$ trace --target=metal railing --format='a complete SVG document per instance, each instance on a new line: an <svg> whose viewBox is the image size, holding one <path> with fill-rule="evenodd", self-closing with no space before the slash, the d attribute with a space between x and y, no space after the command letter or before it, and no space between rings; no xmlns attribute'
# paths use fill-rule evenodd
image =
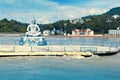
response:
<svg viewBox="0 0 120 80"><path fill-rule="evenodd" d="M8 51L15 52L90 52L105 51L110 51L117 50L117 48L109 47L95 46L76 46L78 45L74 46L76 45L72 46L55 46L57 45L51 46L52 45L48 46L25 46L13 45L7 46L9 45L0 45L0 52L10 52Z"/></svg>
<svg viewBox="0 0 120 80"><path fill-rule="evenodd" d="M82 41L82 42L79 40L58 40L54 41L52 40L48 40L47 43L49 45L45 46L36 46L38 47L34 46L27 46L28 49L26 51L32 51L47 52L52 52L52 51L56 52L54 51L59 52L67 52L65 51L72 52L83 52L87 51L91 52L98 51L98 48L95 46L100 46L107 47L110 49L107 51L111 51L111 48L114 47L119 49L120 47L120 41L114 42L103 41L99 42L98 40L98 42L88 41L89 42ZM26 50L23 50L27 48L24 46L20 46L19 44L19 40L11 40L13 41L5 40L1 40L0 43L0 48L1 46L0 50L1 51L24 51ZM21 49L21 50L18 49L18 47ZM7 46L5 46L2 45L6 45ZM1 45L2 46L3 46L2 48Z"/></svg>

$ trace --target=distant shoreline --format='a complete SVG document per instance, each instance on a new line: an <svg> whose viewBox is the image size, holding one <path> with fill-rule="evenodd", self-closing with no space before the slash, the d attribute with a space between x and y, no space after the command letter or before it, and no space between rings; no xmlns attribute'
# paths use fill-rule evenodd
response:
<svg viewBox="0 0 120 80"><path fill-rule="evenodd" d="M25 34L23 33L0 33L0 36L23 36Z"/></svg>
<svg viewBox="0 0 120 80"><path fill-rule="evenodd" d="M100 38L120 38L120 36L111 36L97 35L90 36L84 35L73 35L75 36L71 35L67 36L61 35L50 35L48 36L43 36L46 37L56 37L60 38L71 37L77 37L84 38L82 37L91 38L95 37ZM0 33L0 36L16 36L14 37L24 36L26 34L24 33Z"/></svg>
<svg viewBox="0 0 120 80"><path fill-rule="evenodd" d="M109 36L101 35L95 35L91 36L87 35L77 35L73 36L75 35L70 35L70 37L91 37L104 38L120 38L120 36L110 36L108 35Z"/></svg>

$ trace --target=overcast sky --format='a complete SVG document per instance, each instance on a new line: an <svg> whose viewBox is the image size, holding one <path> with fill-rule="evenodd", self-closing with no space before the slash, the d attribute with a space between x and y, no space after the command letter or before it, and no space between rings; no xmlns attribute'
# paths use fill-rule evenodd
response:
<svg viewBox="0 0 120 80"><path fill-rule="evenodd" d="M22 22L30 22L30 21L33 17L34 16L38 22L39 23L48 23L63 19L72 19L79 18L83 16L93 15L97 14L101 14L106 12L110 10L111 8L115 7L119 7L120 5L120 0L0 0L0 19L7 18L10 20L11 19L13 19Z"/></svg>

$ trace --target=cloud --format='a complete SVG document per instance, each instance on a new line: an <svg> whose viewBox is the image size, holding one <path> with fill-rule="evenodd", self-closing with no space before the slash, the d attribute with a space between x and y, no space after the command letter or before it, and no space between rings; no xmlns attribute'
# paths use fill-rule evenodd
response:
<svg viewBox="0 0 120 80"><path fill-rule="evenodd" d="M103 10L93 8L88 11L89 15L90 14L96 15L94 14L101 14L106 12L108 10L104 9L101 9Z"/></svg>
<svg viewBox="0 0 120 80"><path fill-rule="evenodd" d="M81 3L81 0L78 0L78 2L71 3L75 0L72 0L72 2L68 4L61 4L65 2L62 1L62 3L56 2L54 1L56 0L23 0L25 1L21 0L0 0L0 16L1 14L0 19L1 19L5 17L9 19L13 19L17 20L21 22L30 22L30 20L31 20L33 16L37 19L39 23L47 23L54 22L58 20L65 19L70 19L79 18L83 16L99 14L105 13L107 11L111 8L115 7L120 5L120 0L108 0L110 1L102 0L88 0L88 3L87 1L83 3Z"/></svg>

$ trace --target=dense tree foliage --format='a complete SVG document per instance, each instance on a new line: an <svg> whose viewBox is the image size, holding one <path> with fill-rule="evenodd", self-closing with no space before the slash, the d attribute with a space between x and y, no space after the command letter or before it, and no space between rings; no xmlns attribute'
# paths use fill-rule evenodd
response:
<svg viewBox="0 0 120 80"><path fill-rule="evenodd" d="M116 15L120 15L120 7L114 7L116 8L112 8L109 12L105 13L107 15L111 15L109 16Z"/></svg>
<svg viewBox="0 0 120 80"><path fill-rule="evenodd" d="M0 32L9 32L16 33L25 32L26 30L26 28L27 24L15 21L16 20L10 20L10 21L5 18L1 20L0 21Z"/></svg>
<svg viewBox="0 0 120 80"><path fill-rule="evenodd" d="M94 15L83 17L82 18L84 21L84 23L79 22L79 21L75 23L71 23L71 21L69 20L62 20L49 24L39 24L39 26L41 29L41 31L46 30L54 30L52 29L60 30L64 31L68 33L72 33L70 32L74 29L84 29L89 28L95 31L95 33L99 33L103 34L108 32L109 29L115 29L120 26L120 17L116 18L111 17L114 15L120 15L120 7L115 7L117 8L114 8L109 11L108 12L101 15ZM26 30L28 24L15 21L16 20L8 20L5 18L1 20L0 21L0 32L6 32L17 33L15 32L19 33L23 33L27 31Z"/></svg>

